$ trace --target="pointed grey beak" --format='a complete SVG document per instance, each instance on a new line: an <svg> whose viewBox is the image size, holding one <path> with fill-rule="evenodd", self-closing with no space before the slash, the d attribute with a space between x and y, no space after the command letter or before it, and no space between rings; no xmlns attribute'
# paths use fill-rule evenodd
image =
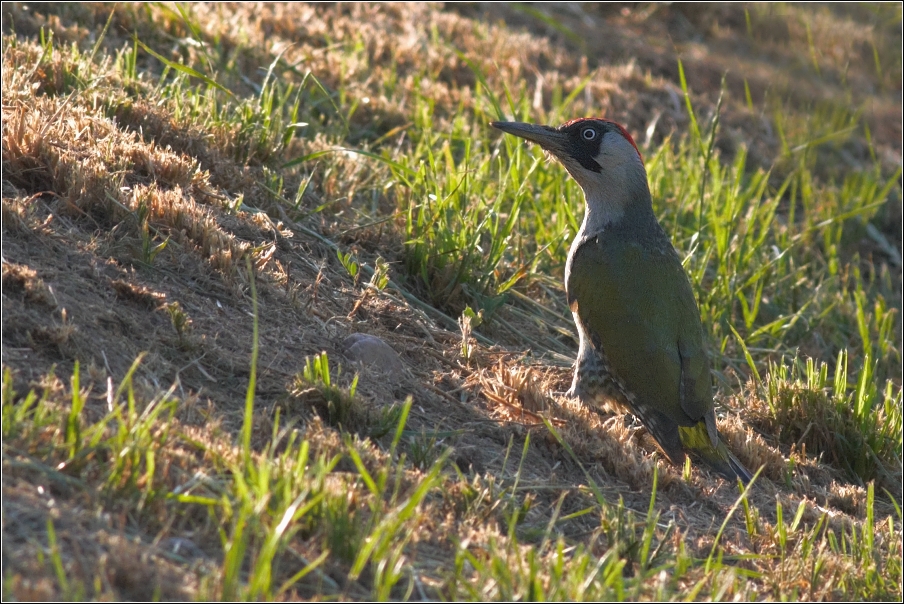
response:
<svg viewBox="0 0 904 604"><path fill-rule="evenodd" d="M538 144L544 149L552 153L557 156L561 156L566 147L567 136L552 127L527 123L515 122L507 122L497 121L489 123L491 126L502 131L525 139Z"/></svg>

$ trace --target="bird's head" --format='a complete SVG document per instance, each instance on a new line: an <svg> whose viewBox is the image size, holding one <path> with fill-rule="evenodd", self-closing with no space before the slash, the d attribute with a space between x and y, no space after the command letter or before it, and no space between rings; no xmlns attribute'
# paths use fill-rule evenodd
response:
<svg viewBox="0 0 904 604"><path fill-rule="evenodd" d="M537 144L559 160L584 191L589 214L594 214L593 218L600 226L617 221L633 211L651 212L651 204L646 172L641 155L631 135L617 122L600 118L578 118L556 128L547 126L516 122L490 122L493 127Z"/></svg>

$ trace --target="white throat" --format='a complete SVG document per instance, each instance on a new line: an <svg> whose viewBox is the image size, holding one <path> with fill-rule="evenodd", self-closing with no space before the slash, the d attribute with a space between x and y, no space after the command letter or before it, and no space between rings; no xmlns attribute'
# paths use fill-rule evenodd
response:
<svg viewBox="0 0 904 604"><path fill-rule="evenodd" d="M593 172L579 165L565 166L582 188L585 196L586 210L578 237L593 236L612 224L623 220L630 211L640 205L649 203L650 195L646 172L638 152L624 137L610 132L600 146L600 152L594 159L602 168L600 172Z"/></svg>

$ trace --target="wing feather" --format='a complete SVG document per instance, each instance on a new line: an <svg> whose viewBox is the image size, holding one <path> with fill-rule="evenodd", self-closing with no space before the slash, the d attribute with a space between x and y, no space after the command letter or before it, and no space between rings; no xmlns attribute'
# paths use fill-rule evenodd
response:
<svg viewBox="0 0 904 604"><path fill-rule="evenodd" d="M569 263L566 284L569 303L578 309L578 314L586 329L603 348L616 375L635 396L638 405L643 405L662 414L679 425L693 426L712 410L711 380L699 314L689 281L674 250L653 250L627 239L597 236L586 240L576 248Z"/></svg>

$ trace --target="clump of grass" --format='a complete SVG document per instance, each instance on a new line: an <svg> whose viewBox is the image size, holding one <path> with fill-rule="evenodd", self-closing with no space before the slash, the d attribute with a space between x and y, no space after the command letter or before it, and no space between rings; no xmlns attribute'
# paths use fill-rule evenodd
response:
<svg viewBox="0 0 904 604"><path fill-rule="evenodd" d="M771 365L763 386L763 400L747 407L745 417L765 433L772 435L780 442L788 446L793 445L811 454L821 455L826 462L845 471L850 478L863 484L876 479L890 490L900 482L902 436L902 411L901 394L890 380L882 392L878 392L868 369L863 370L854 383L849 382L847 353L841 351L835 365L834 377L830 378L828 364L809 358L804 361L798 357Z"/></svg>
<svg viewBox="0 0 904 604"><path fill-rule="evenodd" d="M326 351L305 360L305 367L302 373L296 375L293 396L309 399L311 395L317 395L310 399L310 403L330 425L348 430L353 429L360 419L362 412L360 408L361 403L355 399L358 381L358 375L354 376L349 386L345 388L333 384L331 379L328 356Z"/></svg>
<svg viewBox="0 0 904 604"><path fill-rule="evenodd" d="M355 374L347 388L333 382L341 377L341 367L337 370L335 380L331 375L328 356L326 352L305 359L305 369L295 376L294 384L289 393L292 398L299 399L314 409L327 424L343 431L357 432L378 440L390 433L402 418L404 406L411 403L385 405L377 409L372 409L357 396L359 374Z"/></svg>
<svg viewBox="0 0 904 604"><path fill-rule="evenodd" d="M425 470L430 467L447 452L447 447L442 446L442 435L434 431L421 430L421 431L408 437L408 456L414 466Z"/></svg>
<svg viewBox="0 0 904 604"><path fill-rule="evenodd" d="M408 272L420 278L430 302L457 315L470 304L490 315L503 300L499 297L526 275L527 265L512 270L511 259L521 251L509 249L518 224L525 195L516 188L510 192L510 181L495 181L495 167L486 147L474 144L475 135L488 119L482 110L472 117L453 120L451 132L440 132L432 122L429 112L415 110L418 119L412 132L411 151L402 158L404 169L394 170L394 176L401 186L399 205L404 219L405 261Z"/></svg>
<svg viewBox="0 0 904 604"><path fill-rule="evenodd" d="M105 413L89 406L89 390L83 387L78 362L73 370L68 391L50 375L43 380L46 385L40 397L34 390L20 398L14 389L11 371L4 370L2 402L4 474L26 480L37 478L39 501L50 497L51 504L32 502L32 512L21 505L29 500L22 489L4 481L6 518L18 517L30 523L35 520L35 509L44 527L38 532L5 529L5 537L18 542L26 559L20 560L19 571L29 567L39 576L51 568L57 583L49 592L68 597L94 598L138 596L134 584L124 578L135 571L132 555L119 557L116 550L125 548L111 540L106 543L89 518L101 510L114 513L127 513L148 526L155 527L172 507L167 500L173 485L170 470L181 466L174 426L174 416L178 403L172 391L160 392L149 401L137 393L133 383L140 357L117 388L108 382ZM145 550L146 566L140 573L155 583L151 586L160 596L186 597L188 593L181 582L165 583L166 569L158 551ZM11 573L4 578L5 592L14 582L27 591L29 579ZM53 497L62 498L60 511L54 513ZM41 553L42 542L52 551L48 560ZM30 561L26 558L37 553L37 558Z"/></svg>

